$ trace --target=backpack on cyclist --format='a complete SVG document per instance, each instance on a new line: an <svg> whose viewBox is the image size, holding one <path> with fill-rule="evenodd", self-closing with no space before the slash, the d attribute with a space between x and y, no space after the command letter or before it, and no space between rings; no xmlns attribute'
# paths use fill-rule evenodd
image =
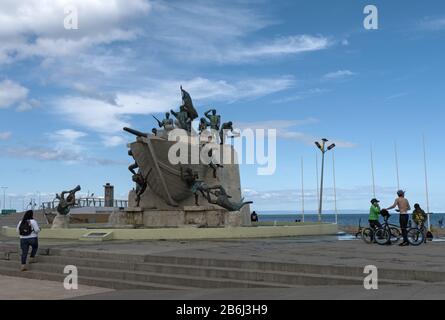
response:
<svg viewBox="0 0 445 320"><path fill-rule="evenodd" d="M19 227L19 232L20 236L30 236L33 231L33 229L31 225L30 220L26 220L22 221Z"/></svg>

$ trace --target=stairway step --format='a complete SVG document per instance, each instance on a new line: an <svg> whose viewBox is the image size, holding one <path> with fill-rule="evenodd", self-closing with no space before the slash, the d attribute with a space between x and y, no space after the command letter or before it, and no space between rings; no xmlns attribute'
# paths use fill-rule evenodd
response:
<svg viewBox="0 0 445 320"><path fill-rule="evenodd" d="M235 280L219 278L211 278L171 274L135 271L127 271L99 268L83 267L78 269L80 275L93 278L108 278L127 281L142 282L156 283L179 286L199 288L259 288L270 287L275 288L292 287L292 285L265 282L261 281ZM30 270L49 272L59 274L63 274L64 265L58 265L43 263L38 263L30 265ZM12 265L19 269L19 262L9 261L0 261L0 267L7 267Z"/></svg>
<svg viewBox="0 0 445 320"><path fill-rule="evenodd" d="M188 290L195 289L192 287L181 286L173 285L168 285L156 283L141 282L124 280L117 280L113 278L102 278L79 276L78 279L78 284L106 288L120 290L134 289L147 290ZM0 274L13 277L27 278L32 279L54 281L62 283L67 275L56 274L51 272L33 270L29 270L25 272L21 272L17 267L8 267L0 266Z"/></svg>
<svg viewBox="0 0 445 320"><path fill-rule="evenodd" d="M79 267L86 267L116 270L128 272L144 272L160 274L164 274L181 275L204 278L220 278L234 280L242 280L266 282L270 283L292 285L302 285L306 283L313 285L322 285L330 283L355 284L361 282L362 278L316 274L312 273L247 270L246 269L196 266L155 263L128 263L105 260L47 256L40 256L37 261L44 263L63 266L71 264ZM9 258L18 260L19 256L13 255Z"/></svg>
<svg viewBox="0 0 445 320"><path fill-rule="evenodd" d="M199 258L192 258L161 256L152 256L118 255L119 260L112 260L112 258L118 256L114 253L105 253L89 251L80 253L80 256L87 256L80 259L79 254L69 255L69 253L78 252L74 250L63 250L59 252L50 250L51 254L64 252L63 255L40 256L41 261L49 261L62 264L74 264L95 267L137 271L189 274L196 276L212 277L224 277L236 279L233 273L245 273L241 278L253 281L258 281L258 274L264 274L263 281L270 282L288 283L287 276L292 275L298 276L305 275L321 276L325 278L332 277L336 279L343 277L348 281L351 277L363 279L363 269L358 267L346 266L308 265L291 263L230 260ZM431 272L412 270L401 270L381 269L378 274L381 280L405 282L415 281L419 282L434 283L445 281L445 272ZM293 285L297 280L290 281ZM18 255L13 253L11 257ZM147 262L142 263L143 259ZM232 272L232 276L228 275Z"/></svg>

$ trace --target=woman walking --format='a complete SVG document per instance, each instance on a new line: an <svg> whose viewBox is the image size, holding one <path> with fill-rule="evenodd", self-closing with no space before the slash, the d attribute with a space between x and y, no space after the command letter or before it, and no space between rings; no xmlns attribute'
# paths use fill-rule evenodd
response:
<svg viewBox="0 0 445 320"><path fill-rule="evenodd" d="M22 251L21 260L21 271L26 271L26 265L29 248L30 247L32 248L30 258L30 263L34 263L36 254L38 249L38 234L40 231L37 221L33 217L33 210L28 210L25 214L22 220L18 223L17 227L17 231L20 236L20 246Z"/></svg>

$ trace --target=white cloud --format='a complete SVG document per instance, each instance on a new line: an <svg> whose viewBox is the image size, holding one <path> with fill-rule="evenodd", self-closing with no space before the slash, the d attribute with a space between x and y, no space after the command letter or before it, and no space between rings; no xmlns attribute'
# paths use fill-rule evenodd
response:
<svg viewBox="0 0 445 320"><path fill-rule="evenodd" d="M277 137L283 139L299 141L308 145L312 145L316 141L320 139L312 134L303 133L294 129L301 126L315 124L319 123L318 119L313 118L309 118L304 120L275 120L255 122L236 122L235 126L240 129L244 129L249 128L254 130L257 129L273 129L277 130ZM331 142L335 143L337 147L344 148L352 148L356 147L356 144L351 142L345 141L338 139L331 139Z"/></svg>
<svg viewBox="0 0 445 320"><path fill-rule="evenodd" d="M11 137L12 133L10 132L0 132L0 141L3 140L7 140Z"/></svg>
<svg viewBox="0 0 445 320"><path fill-rule="evenodd" d="M60 161L66 164L71 165L82 163L97 165L120 165L125 164L121 161L117 161L93 156L91 150L88 150L85 143L82 139L88 136L86 133L70 129L64 129L49 133L46 134L46 142L45 146L34 145L32 146L17 146L5 148L5 154L17 158L28 158L40 161Z"/></svg>
<svg viewBox="0 0 445 320"><path fill-rule="evenodd" d="M17 83L10 80L5 80L0 83L0 108L7 108L22 102L26 101L28 94L28 89L24 87Z"/></svg>
<svg viewBox="0 0 445 320"><path fill-rule="evenodd" d="M329 80L339 79L349 77L356 75L357 74L349 70L340 70L335 72L329 73L324 75L323 78Z"/></svg>
<svg viewBox="0 0 445 320"><path fill-rule="evenodd" d="M294 101L302 100L310 97L317 96L328 92L331 90L317 88L313 88L308 90L299 92L291 96L286 97L277 99L272 102L276 104L277 104L293 102Z"/></svg>
<svg viewBox="0 0 445 320"><path fill-rule="evenodd" d="M301 189L264 190L247 189L242 190L244 198L248 201L253 201L256 208L263 208L274 209L270 206L280 207L283 209L299 208L301 204L302 194ZM343 209L361 209L367 211L369 202L372 197L372 186L361 185L347 188L338 187L336 190L337 202ZM304 191L306 210L317 210L319 201L317 189L313 187L307 186ZM395 187L386 187L376 186L376 191L379 195L380 200L384 201L385 203L392 204L394 196ZM324 197L325 209L329 210L334 208L334 190L331 186L324 189Z"/></svg>
<svg viewBox="0 0 445 320"><path fill-rule="evenodd" d="M154 81L149 90L137 92L116 93L115 98L115 103L97 98L68 96L57 99L54 103L55 112L62 114L66 120L90 130L102 133L116 133L121 131L123 127L129 126L129 116L136 115L147 115L152 113L165 112L180 105L181 99L179 88L181 84L191 95L195 103L222 101L233 101L258 98L287 89L293 85L295 81L287 76L282 78L258 79L250 79L242 80L231 83L224 80L211 80L203 78L197 78L187 81Z"/></svg>
<svg viewBox="0 0 445 320"><path fill-rule="evenodd" d="M426 30L435 31L445 30L445 17L440 17L442 18L426 18L422 21L420 23L421 28Z"/></svg>
<svg viewBox="0 0 445 320"><path fill-rule="evenodd" d="M391 100L403 97L409 95L409 93L407 92L402 92L400 93L394 94L385 98L385 100Z"/></svg>
<svg viewBox="0 0 445 320"><path fill-rule="evenodd" d="M0 31L0 62L10 62L34 56L47 57L75 55L95 45L106 44L120 40L134 40L138 29L131 26L124 27L125 23L149 12L150 6L147 0L59 0L55 1L47 0L2 0L2 12L0 16L0 23L2 27ZM65 17L64 8L67 6L74 6L78 9L79 21L79 30L65 30L63 24Z"/></svg>
<svg viewBox="0 0 445 320"><path fill-rule="evenodd" d="M325 49L330 45L328 39L324 37L316 37L308 35L301 35L297 36L293 36L276 39L259 44L250 45L246 45L229 49L225 52L221 52L219 60L229 62L233 62L248 61L253 59L287 55L298 54L306 52L317 51Z"/></svg>
<svg viewBox="0 0 445 320"><path fill-rule="evenodd" d="M126 140L123 138L119 136L103 136L102 138L103 144L107 147L113 147L120 146L124 145Z"/></svg>

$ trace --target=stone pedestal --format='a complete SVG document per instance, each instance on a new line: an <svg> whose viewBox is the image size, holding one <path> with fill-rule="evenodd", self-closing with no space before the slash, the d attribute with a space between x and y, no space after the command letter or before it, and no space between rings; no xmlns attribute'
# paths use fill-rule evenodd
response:
<svg viewBox="0 0 445 320"><path fill-rule="evenodd" d="M186 206L181 210L145 210L141 208L128 208L123 211L114 212L109 219L110 226L117 228L128 227L138 227L165 228L186 227L238 227L242 226L242 221L240 212L230 212L216 206Z"/></svg>
<svg viewBox="0 0 445 320"><path fill-rule="evenodd" d="M128 208L123 211L117 211L112 213L109 218L109 224L113 227L120 228L130 226L144 226L143 219L143 210L140 208Z"/></svg>
<svg viewBox="0 0 445 320"><path fill-rule="evenodd" d="M65 229L69 228L69 224L70 218L68 215L63 215L57 214L53 221L51 229Z"/></svg>

